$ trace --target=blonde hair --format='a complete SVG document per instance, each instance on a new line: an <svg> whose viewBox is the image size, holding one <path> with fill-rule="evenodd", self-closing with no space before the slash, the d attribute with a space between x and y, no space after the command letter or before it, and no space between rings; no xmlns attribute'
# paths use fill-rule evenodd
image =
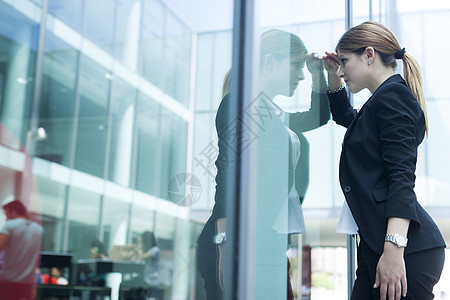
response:
<svg viewBox="0 0 450 300"><path fill-rule="evenodd" d="M336 50L353 52L361 55L367 47L371 46L378 52L384 65L391 66L394 70L397 66L396 56L402 49L393 33L386 27L380 23L372 21L367 21L348 30L341 38L336 46ZM401 58L403 63L403 72L407 86L421 107L425 116L426 126L426 132L428 136L428 122L425 97L423 89L423 81L419 64L411 55L404 53Z"/></svg>

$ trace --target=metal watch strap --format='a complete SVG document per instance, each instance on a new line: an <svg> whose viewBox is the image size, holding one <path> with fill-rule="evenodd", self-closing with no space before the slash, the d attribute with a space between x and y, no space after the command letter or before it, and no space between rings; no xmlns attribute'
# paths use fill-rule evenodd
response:
<svg viewBox="0 0 450 300"><path fill-rule="evenodd" d="M387 234L385 237L385 241L391 242L398 246L399 247L406 247L407 245L408 240L407 237L400 234Z"/></svg>

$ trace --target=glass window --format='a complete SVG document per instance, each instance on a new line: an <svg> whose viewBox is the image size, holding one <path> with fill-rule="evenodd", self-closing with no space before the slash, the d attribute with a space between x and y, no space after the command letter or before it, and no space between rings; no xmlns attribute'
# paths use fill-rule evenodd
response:
<svg viewBox="0 0 450 300"><path fill-rule="evenodd" d="M113 55L114 47L115 14L115 0L101 0L99 1L84 1L84 6L83 35L90 41L104 50Z"/></svg>
<svg viewBox="0 0 450 300"><path fill-rule="evenodd" d="M135 171L135 188L138 190L149 194L156 195L157 189L157 179L159 175L159 171L158 166L160 162L158 159L159 129L161 120L160 119L160 105L148 97L143 94L139 94L139 102L137 115L136 134L137 143Z"/></svg>
<svg viewBox="0 0 450 300"><path fill-rule="evenodd" d="M344 2L328 1L307 4L288 0L283 2L269 1L260 1L260 22L257 26L255 42L259 44L259 52L254 52L253 68L260 71L254 75L255 87L259 93L254 93L250 99L245 99L243 122L256 136L240 154L244 157L244 165L249 174L244 173L249 190L249 220L256 220L246 226L255 226L259 229L254 232L255 246L248 245L255 260L255 298L286 298L291 292L303 299L347 298L346 263L346 237L335 233L337 218L335 211L339 211L344 197L338 190L337 177L335 173L340 152L339 142L335 141L336 135L342 139L344 130L335 130L334 125L328 124L330 117L326 93L314 93L311 89L326 91L326 74L319 68L307 67L305 55L313 52L323 55L324 51L332 51L337 40L344 31ZM332 257L343 263L334 265L322 263ZM286 280L288 276L293 289L287 288ZM314 5L324 5L329 8L324 11ZM328 34L317 39L319 31ZM246 156L254 158L245 161ZM270 66L281 66L276 69Z"/></svg>
<svg viewBox="0 0 450 300"><path fill-rule="evenodd" d="M160 248L160 259L159 263L160 271L160 281L163 286L167 287L165 293L165 297L172 298L174 292L172 287L176 284L174 280L174 268L175 262L174 258L176 253L174 253L176 241L175 239L176 225L176 218L160 212L157 212L155 216L155 226L154 233L157 240L158 247ZM184 250L183 253L187 253Z"/></svg>
<svg viewBox="0 0 450 300"><path fill-rule="evenodd" d="M165 9L162 3L158 0L143 0L143 6L144 8L141 33L141 47L140 51L141 55L141 63L139 64L141 67L142 76L158 87L162 88L162 73L165 49L164 38L165 33L164 31Z"/></svg>
<svg viewBox="0 0 450 300"><path fill-rule="evenodd" d="M158 171L158 178L159 182L157 195L163 199L169 199L168 188L170 181L176 176L185 172L186 166L187 135L188 133L187 129L188 125L186 121L167 109L163 107L161 111L161 127L159 145L159 157L160 163Z"/></svg>
<svg viewBox="0 0 450 300"><path fill-rule="evenodd" d="M104 177L104 172L106 145L106 139L108 127L108 104L111 73L86 56L82 56L79 82L80 88L80 105L78 119L77 138L75 164L75 168L81 171L100 177Z"/></svg>
<svg viewBox="0 0 450 300"><path fill-rule="evenodd" d="M133 134L136 111L135 105L137 90L124 80L119 77L113 79L112 88L112 114L109 163L109 178L110 180L121 184L127 187L130 183L131 165L132 161L131 161L133 146Z"/></svg>
<svg viewBox="0 0 450 300"><path fill-rule="evenodd" d="M46 138L36 145L35 155L66 166L71 166L73 157L72 156L75 109L77 100L76 91L79 57L79 52L54 36L49 32L47 35L46 50L44 58L42 75L41 96L41 101L39 109L39 126L44 128L46 133Z"/></svg>
<svg viewBox="0 0 450 300"><path fill-rule="evenodd" d="M116 16L115 48L115 57L131 69L136 70L138 61L139 43L141 26L142 2L141 0L133 0L129 1L117 1Z"/></svg>
<svg viewBox="0 0 450 300"><path fill-rule="evenodd" d="M83 5L84 1L57 0L48 0L48 12L59 20L63 22L71 27L78 32L80 32L82 27L82 18L83 14L82 13Z"/></svg>
<svg viewBox="0 0 450 300"><path fill-rule="evenodd" d="M47 179L49 178L38 177L38 181L40 196L42 220L42 224L45 229L43 238L42 249L45 251L63 251L64 229L65 223L64 223L67 192L67 186L57 182Z"/></svg>
<svg viewBox="0 0 450 300"><path fill-rule="evenodd" d="M69 191L68 216L67 214L68 224L67 238L67 252L72 252L74 259L91 258L90 247L91 242L99 239L99 229L100 207L101 197L96 193L73 186L71 186Z"/></svg>
<svg viewBox="0 0 450 300"><path fill-rule="evenodd" d="M189 97L190 72L191 54L191 33L182 22L169 11L166 12L166 27L163 76L163 89L175 99L184 105L188 107Z"/></svg>
<svg viewBox="0 0 450 300"><path fill-rule="evenodd" d="M29 121L31 113L33 91L36 66L36 51L38 43L39 31L39 24L35 20L30 18L25 9L19 10L14 9L10 4L3 1L0 4L0 78L1 82L0 87L0 119L3 125L7 127L25 146L26 142L26 133L29 127ZM31 11L37 12L37 8L32 6Z"/></svg>
<svg viewBox="0 0 450 300"><path fill-rule="evenodd" d="M103 242L108 252L113 259L119 259L123 260L132 258L137 260L137 257L120 257L114 256L114 249L118 248L114 246L122 246L128 244L127 238L128 234L129 211L130 205L127 198L127 193L121 193L116 191L117 196L124 196L124 198L114 197L104 197L103 216Z"/></svg>

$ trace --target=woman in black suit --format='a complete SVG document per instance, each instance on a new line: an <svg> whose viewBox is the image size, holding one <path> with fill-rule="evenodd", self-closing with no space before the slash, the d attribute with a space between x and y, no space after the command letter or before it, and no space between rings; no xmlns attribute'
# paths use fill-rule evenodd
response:
<svg viewBox="0 0 450 300"><path fill-rule="evenodd" d="M391 300L406 299L426 300L433 299L433 287L438 281L443 268L445 243L437 226L418 202L414 191L417 150L427 131L426 108L419 65L413 57L405 53L405 48L401 47L392 32L380 23L365 22L347 31L341 38L336 48L336 53L328 53L323 57L328 74L330 107L333 118L338 124L348 128L343 142L340 163L340 183L351 212L348 222L355 221L360 239L358 247L358 264L357 275L351 299L387 299ZM350 92L356 93L365 88L369 89L372 95L358 112L353 108L343 84L344 79ZM406 81L399 75L394 73L398 58L402 60Z"/></svg>

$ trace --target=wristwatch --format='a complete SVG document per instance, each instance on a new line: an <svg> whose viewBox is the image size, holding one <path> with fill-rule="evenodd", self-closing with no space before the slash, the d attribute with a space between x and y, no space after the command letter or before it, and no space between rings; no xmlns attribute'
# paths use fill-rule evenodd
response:
<svg viewBox="0 0 450 300"><path fill-rule="evenodd" d="M220 232L215 235L214 235L213 239L213 243L216 245L221 245L225 243L227 237L226 232Z"/></svg>
<svg viewBox="0 0 450 300"><path fill-rule="evenodd" d="M407 246L408 238L400 234L389 234L385 236L385 241L387 241L391 242L395 244L399 247L405 247Z"/></svg>

